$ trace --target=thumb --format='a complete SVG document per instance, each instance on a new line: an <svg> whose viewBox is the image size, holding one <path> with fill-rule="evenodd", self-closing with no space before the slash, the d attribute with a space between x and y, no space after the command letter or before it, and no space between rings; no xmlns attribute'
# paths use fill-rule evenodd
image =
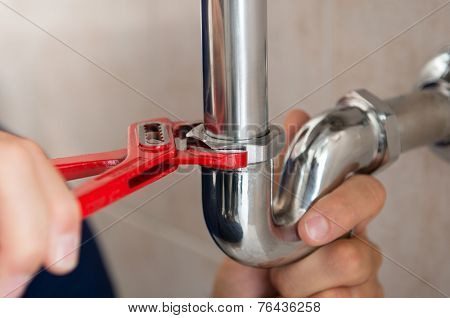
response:
<svg viewBox="0 0 450 318"><path fill-rule="evenodd" d="M270 282L268 270L250 267L242 265L231 259L227 258L220 267L216 276L213 291L213 297L243 297L250 298L273 297L277 294Z"/></svg>

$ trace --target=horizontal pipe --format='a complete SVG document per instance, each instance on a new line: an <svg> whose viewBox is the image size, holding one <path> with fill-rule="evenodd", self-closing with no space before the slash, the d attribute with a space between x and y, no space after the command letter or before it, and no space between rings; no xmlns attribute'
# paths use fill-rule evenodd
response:
<svg viewBox="0 0 450 318"><path fill-rule="evenodd" d="M421 91L416 91L409 94L386 100L385 102L390 105L397 118L401 147L401 153L423 145L429 145L444 139L450 136L450 98L437 89L426 89Z"/></svg>

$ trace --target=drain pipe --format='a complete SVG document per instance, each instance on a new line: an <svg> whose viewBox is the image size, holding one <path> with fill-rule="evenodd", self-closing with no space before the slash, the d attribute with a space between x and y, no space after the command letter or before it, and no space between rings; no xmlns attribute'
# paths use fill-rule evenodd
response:
<svg viewBox="0 0 450 318"><path fill-rule="evenodd" d="M280 259L291 253L292 247L272 234L275 228L272 222L272 192L273 158L284 145L284 133L277 127L268 125L267 68L267 0L202 0L203 89L204 93L204 130L196 135L210 146L229 143L242 146L248 150L249 164L247 168L237 171L226 171L202 169L202 191L204 215L208 229L218 246L229 256L248 265L259 266L276 266Z"/></svg>
<svg viewBox="0 0 450 318"><path fill-rule="evenodd" d="M247 140L265 135L268 131L267 64L267 0L202 0L202 35L203 57L204 113L205 128L208 134L219 139L240 140Z"/></svg>
<svg viewBox="0 0 450 318"><path fill-rule="evenodd" d="M248 168L231 171L202 168L202 196L204 215L209 232L219 247L230 257L246 265L265 267L279 266L299 259L310 253L313 249L302 242L297 233L296 226L300 218L316 200L336 187L348 176L354 173L372 173L392 162L403 152L421 145L435 143L442 153L449 154L450 128L450 104L448 75L450 51L442 54L428 64L421 77L419 90L410 94L384 101L364 90L351 92L339 101L336 108L314 117L297 133L286 154L280 182L276 184L276 197L273 193L273 161L284 145L284 134L281 128L268 124L267 87L267 0L202 0L203 77L204 93L204 125L198 126L188 134L215 150L244 149L248 152Z"/></svg>

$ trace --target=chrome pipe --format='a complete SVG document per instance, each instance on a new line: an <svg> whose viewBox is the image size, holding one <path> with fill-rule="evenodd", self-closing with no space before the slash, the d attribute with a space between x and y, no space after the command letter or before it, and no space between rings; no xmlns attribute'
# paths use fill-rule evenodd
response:
<svg viewBox="0 0 450 318"><path fill-rule="evenodd" d="M284 240L272 217L272 209L273 185L272 181L273 171L273 164L271 159L267 162L249 166L241 171L234 171L220 172L209 169L203 169L202 186L203 209L206 225L212 237L218 246L226 255L243 264L258 267L274 267L293 261L310 252L310 248L298 241L290 240Z"/></svg>
<svg viewBox="0 0 450 318"><path fill-rule="evenodd" d="M267 62L267 0L202 0L202 44L203 66L204 121L207 133L216 138L225 139L242 140L255 138L268 133Z"/></svg>
<svg viewBox="0 0 450 318"><path fill-rule="evenodd" d="M234 140L239 147L243 140L256 140L260 137L271 133L268 123L267 70L267 0L202 0L203 87L204 97L204 122L205 134L199 133L196 137L213 148L222 139ZM218 246L229 256L245 264L255 266L278 266L281 259L295 259L298 255L292 255L298 245L294 242L286 244L274 234L276 227L272 220L273 174L273 157L284 144L284 135L275 141L277 150L267 156L258 156L266 160L253 159L247 168L236 171L224 171L202 168L202 192L204 216L208 229Z"/></svg>
<svg viewBox="0 0 450 318"><path fill-rule="evenodd" d="M444 140L447 136L450 136L450 108L448 104L448 96L440 89L431 88L387 100L386 103L391 106L397 118L399 131L401 142L401 151L404 152L422 145L428 145L440 140Z"/></svg>
<svg viewBox="0 0 450 318"><path fill-rule="evenodd" d="M424 144L435 143L449 145L450 137L450 105L448 75L449 53L438 61L446 61L447 68L437 68L432 65L422 78L424 90L384 101L364 90L354 91L343 97L338 103L336 108L316 116L301 128L288 148L279 182L274 183L273 159L284 143L283 135L267 121L266 13L267 7L266 0L202 0L203 34L204 124L190 132L189 136L199 140L214 150L226 151L236 149L246 149L250 160L246 169L227 171L202 168L202 196L205 221L211 236L225 254L243 264L260 267L271 267L286 264L308 255L314 248L306 245L298 235L297 226L299 220L315 201L335 188L350 175L356 173L373 173L395 161L402 152Z"/></svg>
<svg viewBox="0 0 450 318"><path fill-rule="evenodd" d="M392 163L404 152L423 145L448 143L450 139L450 89L447 81L439 81L424 89L384 101L364 90L355 91L348 94L339 101L336 109L328 111L311 119L295 136L286 155L278 190L278 194L275 198L273 214L274 222L285 231L290 230L292 237L296 232L296 226L299 220L315 201L338 186L351 174L360 173L371 174Z"/></svg>

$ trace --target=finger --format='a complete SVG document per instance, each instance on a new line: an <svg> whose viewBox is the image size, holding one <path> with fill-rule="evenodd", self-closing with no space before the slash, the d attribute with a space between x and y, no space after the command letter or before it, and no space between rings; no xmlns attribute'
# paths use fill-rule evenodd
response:
<svg viewBox="0 0 450 318"><path fill-rule="evenodd" d="M291 111L290 111L286 117L284 123L287 144L291 141L292 141L295 135L300 128L310 119L309 115L305 112L299 109L295 109Z"/></svg>
<svg viewBox="0 0 450 318"><path fill-rule="evenodd" d="M313 246L323 245L337 239L356 226L361 223L372 218L379 213L383 206L386 197L386 193L381 183L373 177L365 175L356 175L351 177L336 189L319 200L312 206L300 220L298 226L299 235L306 244Z"/></svg>
<svg viewBox="0 0 450 318"><path fill-rule="evenodd" d="M249 297L253 298L258 297L271 297L275 296L275 290L270 283L268 270L255 268L242 265L232 260L227 258L221 266L218 271L214 285L213 292L214 297Z"/></svg>
<svg viewBox="0 0 450 318"><path fill-rule="evenodd" d="M367 245L367 243L357 238L350 239L341 239L322 247L310 255L298 262L281 267L272 269L270 276L272 283L280 294L285 297L306 297L322 291L334 288L359 285L364 283L377 271L381 264L381 255L372 247Z"/></svg>
<svg viewBox="0 0 450 318"><path fill-rule="evenodd" d="M286 142L284 147L277 159L275 163L275 171L279 172L282 166L285 154L287 150L290 143L293 139L298 130L309 120L309 115L303 111L299 109L294 109L288 113L286 117L284 122L284 126L286 137Z"/></svg>
<svg viewBox="0 0 450 318"><path fill-rule="evenodd" d="M383 288L376 277L370 279L366 282L360 285L351 287L339 287L326 290L318 293L311 296L311 298L378 298L383 297L384 293Z"/></svg>
<svg viewBox="0 0 450 318"><path fill-rule="evenodd" d="M78 262L79 247L80 243L81 213L78 202L71 191L67 187L62 177L52 165L40 148L33 142L25 139L23 142L25 146L32 155L36 165L37 174L41 181L43 192L49 206L48 214L49 220L49 242L45 262L46 269L56 274L64 274L74 269Z"/></svg>
<svg viewBox="0 0 450 318"><path fill-rule="evenodd" d="M0 296L18 296L24 290L25 286L35 271L39 269L43 260L47 246L48 219L47 214L48 207L42 192L42 188L35 170L33 161L27 149L14 137L1 132L0 137L0 155L2 159L2 165L0 165L0 287Z"/></svg>

